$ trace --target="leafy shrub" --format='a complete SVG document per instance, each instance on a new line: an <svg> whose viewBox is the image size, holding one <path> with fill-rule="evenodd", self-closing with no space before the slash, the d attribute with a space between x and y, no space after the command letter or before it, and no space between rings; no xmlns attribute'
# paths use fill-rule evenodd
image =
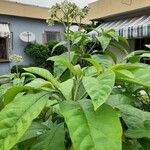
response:
<svg viewBox="0 0 150 150"><path fill-rule="evenodd" d="M26 47L24 51L25 51L26 55L27 54L32 57L35 63L35 65L40 66L38 67L46 68L52 71L53 65L53 63L49 61L48 63L47 60L50 56L55 55L57 55L62 53L67 49L63 46L61 46L57 47L53 54L51 54L53 47L59 42L55 41L49 41L48 43L44 44L33 43L29 43Z"/></svg>
<svg viewBox="0 0 150 150"><path fill-rule="evenodd" d="M59 55L65 52L66 51L66 47L61 45L57 47L56 48L54 52L52 54L52 50L55 45L59 43L56 41L48 41L46 44L46 45L48 48L49 57L50 56L55 55Z"/></svg>
<svg viewBox="0 0 150 150"><path fill-rule="evenodd" d="M32 57L35 63L35 65L39 66L40 67L47 68L48 65L46 61L49 56L48 51L48 47L46 45L35 43L29 43L26 47L24 51L30 56L31 56L31 59Z"/></svg>

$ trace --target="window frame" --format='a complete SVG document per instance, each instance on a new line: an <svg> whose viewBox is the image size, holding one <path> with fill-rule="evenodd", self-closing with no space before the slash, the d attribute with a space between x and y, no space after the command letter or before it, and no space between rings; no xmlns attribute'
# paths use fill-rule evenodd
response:
<svg viewBox="0 0 150 150"><path fill-rule="evenodd" d="M54 40L54 39L51 39L52 41L57 41L57 42L60 42L61 41L61 34L60 34L60 31L48 31L48 30L46 30L44 31L44 38L43 38L44 40L43 40L45 44L46 42L51 41L47 39L47 33L51 34L50 33L53 33L60 37L58 39ZM58 35L57 34L58 34Z"/></svg>
<svg viewBox="0 0 150 150"><path fill-rule="evenodd" d="M11 38L13 40L12 36L13 38L13 32L11 32L11 37L4 37L6 40L6 54L7 58L5 59L0 59L0 63L10 62L9 57L10 50L10 46ZM9 22L1 21L0 22L1 23L8 24L9 27L10 23ZM2 38L1 36L0 38ZM13 46L13 45L12 44L12 46Z"/></svg>
<svg viewBox="0 0 150 150"><path fill-rule="evenodd" d="M142 38L139 38L135 39L135 50L146 50L147 49L145 45L144 47L145 44L149 44L150 40L150 37L146 37ZM143 43L144 43L144 44L143 45ZM142 47L143 47L143 48L142 49Z"/></svg>
<svg viewBox="0 0 150 150"><path fill-rule="evenodd" d="M9 57L9 46L10 38L8 37L3 38L6 40L6 44L5 42L6 46L6 57L8 58L5 59L1 59L0 57L0 63L9 62L10 62ZM0 38L2 38L1 36Z"/></svg>
<svg viewBox="0 0 150 150"><path fill-rule="evenodd" d="M136 51L141 50L147 50L148 48L144 45L149 44L150 40L150 37L143 37L145 38L141 38L135 39L135 49ZM147 64L150 64L150 58L144 57L139 61ZM138 47L139 47L139 48L138 49ZM143 47L143 48L142 49L142 47Z"/></svg>

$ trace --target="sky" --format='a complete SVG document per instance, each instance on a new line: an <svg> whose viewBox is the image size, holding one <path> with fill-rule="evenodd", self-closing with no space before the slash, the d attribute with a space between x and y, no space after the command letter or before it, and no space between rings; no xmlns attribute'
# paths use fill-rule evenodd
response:
<svg viewBox="0 0 150 150"><path fill-rule="evenodd" d="M56 2L60 2L64 0L9 0L11 1L22 2L20 3L34 4L39 6L50 7L56 3ZM69 0L70 2L74 2L81 7L83 7L87 5L89 5L87 4L95 1L97 0Z"/></svg>

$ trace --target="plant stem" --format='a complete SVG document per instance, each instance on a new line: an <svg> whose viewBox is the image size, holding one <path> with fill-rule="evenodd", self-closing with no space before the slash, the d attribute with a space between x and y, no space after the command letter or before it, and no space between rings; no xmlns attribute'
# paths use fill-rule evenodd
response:
<svg viewBox="0 0 150 150"><path fill-rule="evenodd" d="M77 77L74 81L75 85L74 95L73 99L74 97L74 101L76 101L76 99L78 91L80 85L80 81Z"/></svg>
<svg viewBox="0 0 150 150"><path fill-rule="evenodd" d="M67 28L67 43L68 57L69 63L71 63L71 48L70 41L69 32L70 28L68 26Z"/></svg>

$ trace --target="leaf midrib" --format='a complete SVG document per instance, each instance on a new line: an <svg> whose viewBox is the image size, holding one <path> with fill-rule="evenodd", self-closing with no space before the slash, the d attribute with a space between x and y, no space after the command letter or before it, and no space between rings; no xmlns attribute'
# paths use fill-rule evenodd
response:
<svg viewBox="0 0 150 150"><path fill-rule="evenodd" d="M79 107L80 107L86 122L87 122L87 127L88 127L90 132L89 133L90 137L91 137L94 148L96 150L94 139L93 140L92 136L91 132L92 134L90 127L90 126L87 119L86 114L84 111L83 107L81 106L79 102L78 101Z"/></svg>
<svg viewBox="0 0 150 150"><path fill-rule="evenodd" d="M35 102L34 100L34 103L32 103L23 113L22 112L20 116L16 121L16 123L10 128L9 129L7 132L8 133L7 136L5 136L7 137L0 139L4 141L8 136L10 132L15 126L20 120L22 117L22 115L23 117L25 113L26 115L26 113L33 105L33 104L37 102L37 101L48 94L47 92L46 94L45 94L40 97L39 96ZM17 132L17 134L18 134L18 133ZM3 141L3 143L4 143L4 142ZM9 131L9 132L8 132L8 131Z"/></svg>

